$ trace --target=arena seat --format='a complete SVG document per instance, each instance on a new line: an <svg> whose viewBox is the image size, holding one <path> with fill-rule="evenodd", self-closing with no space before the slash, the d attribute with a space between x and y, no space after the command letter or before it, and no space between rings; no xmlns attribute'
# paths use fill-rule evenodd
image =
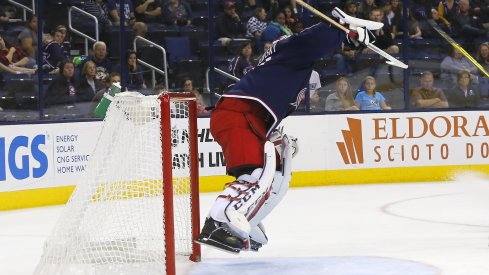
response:
<svg viewBox="0 0 489 275"><path fill-rule="evenodd" d="M179 61L184 60L197 60L198 58L192 52L190 46L190 41L188 37L184 36L178 37L164 37L165 43L165 48L167 51L169 62L170 64L174 64Z"/></svg>

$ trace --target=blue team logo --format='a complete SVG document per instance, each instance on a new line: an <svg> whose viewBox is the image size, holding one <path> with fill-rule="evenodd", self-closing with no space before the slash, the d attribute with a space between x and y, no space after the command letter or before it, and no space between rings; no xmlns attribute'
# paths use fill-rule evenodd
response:
<svg viewBox="0 0 489 275"><path fill-rule="evenodd" d="M18 180L26 179L30 177L35 178L39 178L46 174L48 167L48 158L45 152L40 149L46 145L46 136L41 134L32 138L27 136L18 136L14 138L7 144L5 137L0 137L0 181L6 181L8 173L14 178Z"/></svg>

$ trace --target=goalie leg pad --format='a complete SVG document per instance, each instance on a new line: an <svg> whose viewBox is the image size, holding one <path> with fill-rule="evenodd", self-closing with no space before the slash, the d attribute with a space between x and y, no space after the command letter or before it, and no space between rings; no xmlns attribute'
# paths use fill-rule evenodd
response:
<svg viewBox="0 0 489 275"><path fill-rule="evenodd" d="M249 221L252 228L260 224L263 219L273 210L284 197L288 190L291 178L291 174L293 153L297 153L297 139L292 140L284 134L282 145L281 160L282 171L276 171L272 184L270 195L264 204L252 219Z"/></svg>
<svg viewBox="0 0 489 275"><path fill-rule="evenodd" d="M258 224L258 225L252 228L251 227L250 235L250 239L263 245L267 244L268 243L268 239L265 233L265 229L263 224L261 223Z"/></svg>
<svg viewBox="0 0 489 275"><path fill-rule="evenodd" d="M256 214L263 205L270 193L271 187L275 172L276 165L275 156L275 149L272 143L267 141L264 146L265 156L265 164L264 168L255 169L251 175L242 175L234 182L229 184L225 190L219 196L211 209L210 216L215 220L227 223L231 231L244 240L248 240L251 229L250 225L248 221Z"/></svg>

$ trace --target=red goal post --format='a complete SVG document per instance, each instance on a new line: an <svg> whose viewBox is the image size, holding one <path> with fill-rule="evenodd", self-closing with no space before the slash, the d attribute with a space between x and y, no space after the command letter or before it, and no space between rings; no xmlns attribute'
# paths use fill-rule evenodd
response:
<svg viewBox="0 0 489 275"><path fill-rule="evenodd" d="M199 190L198 178L199 178L198 170L199 164L198 156L197 121L197 108L196 99L194 95L190 93L165 93L160 96L161 105L162 129L171 129L171 120L172 100L175 101L187 102L188 106L189 134L190 167L191 193L197 195L192 197L191 202L191 208L198 211L191 211L192 224L197 225L192 227L192 240L195 240L200 232ZM170 130L162 133L162 151L164 152L162 160L163 166L163 175L167 174L171 175L173 170L171 165L165 165L173 162L172 147L172 138ZM164 198L166 202L171 202L165 204L165 213L169 213L168 220L172 223L174 219L173 214L174 211L173 206L173 183L172 176L168 177L164 177L164 185L168 192L164 193ZM189 257L190 260L195 262L200 261L201 255L200 245L192 241L192 252ZM165 227L165 235L170 236L174 235L175 224L167 224ZM166 247L167 255L175 255L175 250L174 243L167 242ZM168 261L172 259L167 259L167 274L175 273L175 270L168 270ZM173 263L173 269L176 263Z"/></svg>

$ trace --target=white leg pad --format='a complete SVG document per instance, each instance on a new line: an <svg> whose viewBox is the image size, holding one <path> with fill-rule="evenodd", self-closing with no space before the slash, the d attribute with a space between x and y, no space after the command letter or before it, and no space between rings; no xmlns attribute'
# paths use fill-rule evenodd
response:
<svg viewBox="0 0 489 275"><path fill-rule="evenodd" d="M263 169L259 168L254 170L252 175L244 175L238 178L236 182L232 183L221 193L211 209L210 216L215 220L227 223L232 231L244 239L248 239L251 229L251 227L248 221L262 206L270 194L272 182L275 174L276 163L275 158L275 149L273 143L267 141L264 146L265 156L265 165Z"/></svg>
<svg viewBox="0 0 489 275"><path fill-rule="evenodd" d="M264 245L268 243L268 240L265 234L265 230L263 225L264 224L260 223L256 226L251 228L250 234L250 238L257 242L258 242Z"/></svg>
<svg viewBox="0 0 489 275"><path fill-rule="evenodd" d="M272 187L269 198L265 202L265 203L259 210L254 217L250 218L250 224L252 228L260 224L263 219L274 209L283 198L287 192L290 183L291 177L291 167L292 163L293 153L296 153L297 143L296 145L296 140L291 140L284 134L283 140L281 158L282 167L282 171L276 171L272 184Z"/></svg>

